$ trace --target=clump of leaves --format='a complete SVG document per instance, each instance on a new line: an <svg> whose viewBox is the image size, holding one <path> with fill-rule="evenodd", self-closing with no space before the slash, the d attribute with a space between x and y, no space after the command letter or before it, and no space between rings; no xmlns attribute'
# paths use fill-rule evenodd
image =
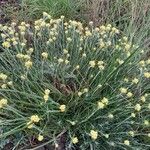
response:
<svg viewBox="0 0 150 150"><path fill-rule="evenodd" d="M37 140L42 141L47 138L57 146L57 140L62 134L67 133L66 145L68 149L131 149L149 149L150 145L140 137L150 137L149 128L150 96L149 93L150 89L149 82L150 76L149 59L143 60L144 52L140 50L140 46L135 45L119 32L119 30L109 24L107 25L94 28L92 22L89 23L89 27L84 28L81 22L73 21L66 22L63 15L60 19L54 19L46 13L43 13L43 18L36 20L33 27L23 21L18 27L14 22L8 26L1 26L2 47L3 51L0 58L0 98L0 120L1 118L0 126L3 128L10 126L11 130L7 131L0 135L0 139L5 138L16 133L23 131L26 136L35 136Z"/></svg>

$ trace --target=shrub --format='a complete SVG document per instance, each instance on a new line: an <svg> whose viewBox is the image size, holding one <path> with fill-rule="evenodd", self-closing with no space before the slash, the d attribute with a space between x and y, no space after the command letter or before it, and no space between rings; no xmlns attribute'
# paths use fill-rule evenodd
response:
<svg viewBox="0 0 150 150"><path fill-rule="evenodd" d="M107 25L94 28L92 22L89 23L89 27L83 27L81 22L73 21L65 22L63 15L60 19L53 19L47 13L43 13L43 18L36 21L33 27L24 22L17 26L14 22L9 26L0 26L2 39L2 50L0 60L0 87L0 120L0 126L2 130L9 127L9 130L0 135L0 138L6 138L22 131L28 137L35 137L40 141L50 140L49 142L56 143L58 137L64 133L67 135L66 143L67 149L148 149L150 145L144 138L149 138L149 115L150 107L149 94L150 88L149 84L150 72L149 68L150 60L143 59L144 53L139 46L135 45L119 32L119 30L109 24Z"/></svg>

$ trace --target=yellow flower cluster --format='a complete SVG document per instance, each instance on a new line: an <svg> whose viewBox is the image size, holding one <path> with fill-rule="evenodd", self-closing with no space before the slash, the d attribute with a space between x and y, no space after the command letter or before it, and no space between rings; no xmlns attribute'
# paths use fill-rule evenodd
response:
<svg viewBox="0 0 150 150"><path fill-rule="evenodd" d="M124 140L124 144L128 146L130 145L130 144L129 140Z"/></svg>
<svg viewBox="0 0 150 150"><path fill-rule="evenodd" d="M65 112L66 108L66 104L65 106L64 104L59 106L60 112Z"/></svg>
<svg viewBox="0 0 150 150"><path fill-rule="evenodd" d="M44 97L45 102L47 102L49 98L50 90L48 89L46 89L44 93L43 99Z"/></svg>
<svg viewBox="0 0 150 150"><path fill-rule="evenodd" d="M41 135L39 135L37 139L39 140L37 141L41 141L45 138Z"/></svg>
<svg viewBox="0 0 150 150"><path fill-rule="evenodd" d="M104 97L102 100L98 101L98 109L102 109L106 106L108 105L108 99Z"/></svg>
<svg viewBox="0 0 150 150"><path fill-rule="evenodd" d="M94 130L91 130L90 133L91 138L94 140L96 140L98 137L98 132Z"/></svg>
<svg viewBox="0 0 150 150"><path fill-rule="evenodd" d="M122 87L118 90L120 90L121 94L126 94L128 98L130 98L134 95L132 94L134 93L128 92L128 89L123 87Z"/></svg>
<svg viewBox="0 0 150 150"><path fill-rule="evenodd" d="M79 142L77 137L73 137L72 139L72 143L75 144L77 144Z"/></svg>
<svg viewBox="0 0 150 150"><path fill-rule="evenodd" d="M30 118L30 120L27 124L27 125L29 129L33 127L34 123L38 123L40 120L39 116L37 115L32 115Z"/></svg>
<svg viewBox="0 0 150 150"><path fill-rule="evenodd" d="M7 78L7 75L3 73L0 73L0 80L4 80L4 82Z"/></svg>
<svg viewBox="0 0 150 150"><path fill-rule="evenodd" d="M149 79L150 77L150 72L144 72L144 77Z"/></svg>
<svg viewBox="0 0 150 150"><path fill-rule="evenodd" d="M32 67L33 63L31 60L31 57L30 56L33 51L33 49L31 48L26 52L30 55L25 55L21 53L18 53L16 56L17 58L23 60L25 63L24 64L27 69L30 69Z"/></svg>
<svg viewBox="0 0 150 150"><path fill-rule="evenodd" d="M91 68L93 68L97 65L99 66L97 67L101 70L104 70L104 62L102 61L98 61L97 64L95 60L91 60L93 61L89 61L89 64Z"/></svg>
<svg viewBox="0 0 150 150"><path fill-rule="evenodd" d="M47 59L48 57L48 53L46 52L44 52L40 55L42 55L43 59Z"/></svg>
<svg viewBox="0 0 150 150"><path fill-rule="evenodd" d="M3 47L5 48L9 48L11 45L9 41L4 41L2 44Z"/></svg>
<svg viewBox="0 0 150 150"><path fill-rule="evenodd" d="M2 108L6 106L7 104L7 99L4 99L4 98L0 100L0 108Z"/></svg>

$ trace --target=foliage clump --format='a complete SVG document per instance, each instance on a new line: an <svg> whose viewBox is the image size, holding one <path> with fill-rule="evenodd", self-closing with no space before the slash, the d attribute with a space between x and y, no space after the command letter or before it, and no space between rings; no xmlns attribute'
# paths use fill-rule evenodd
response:
<svg viewBox="0 0 150 150"><path fill-rule="evenodd" d="M148 149L150 145L144 139L150 137L149 128L150 96L149 91L150 69L149 71L150 60L143 59L144 53L138 46L134 45L114 27L109 24L107 25L94 28L92 22L89 23L89 27L83 27L82 22L72 21L66 22L63 15L60 19L53 19L47 13L43 13L43 18L35 21L34 26L23 22L19 26L12 22L10 26L0 25L2 42L0 58L0 127L6 131L0 135L0 139L5 138L16 133L23 132L27 136L35 136L40 142L50 138L57 146L57 138L64 130L67 134L66 146L71 149L79 148L82 149L131 149L141 148ZM9 127L8 131L5 130Z"/></svg>

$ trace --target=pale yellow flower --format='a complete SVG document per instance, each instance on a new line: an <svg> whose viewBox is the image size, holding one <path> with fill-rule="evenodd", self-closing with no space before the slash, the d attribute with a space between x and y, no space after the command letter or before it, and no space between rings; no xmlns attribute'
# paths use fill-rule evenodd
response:
<svg viewBox="0 0 150 150"><path fill-rule="evenodd" d="M104 97L102 100L102 103L106 105L108 105L108 98Z"/></svg>
<svg viewBox="0 0 150 150"><path fill-rule="evenodd" d="M7 75L3 73L0 73L0 80L6 80L7 79Z"/></svg>
<svg viewBox="0 0 150 150"><path fill-rule="evenodd" d="M32 115L30 118L30 119L32 123L36 123L40 121L40 117L39 119L38 115Z"/></svg>
<svg viewBox="0 0 150 150"><path fill-rule="evenodd" d="M94 68L96 64L96 62L94 60L89 62L90 67Z"/></svg>
<svg viewBox="0 0 150 150"><path fill-rule="evenodd" d="M2 46L5 48L9 48L11 46L10 43L11 42L6 41L2 43Z"/></svg>
<svg viewBox="0 0 150 150"><path fill-rule="evenodd" d="M7 99L2 98L0 101L0 108L2 108L6 106L8 102Z"/></svg>
<svg viewBox="0 0 150 150"><path fill-rule="evenodd" d="M25 62L25 66L27 69L31 68L33 63L31 62L33 61L27 60L29 61Z"/></svg>
<svg viewBox="0 0 150 150"><path fill-rule="evenodd" d="M140 104L136 104L135 106L135 110L138 111L142 110L141 109L141 105Z"/></svg>
<svg viewBox="0 0 150 150"><path fill-rule="evenodd" d="M79 143L78 142L78 138L77 137L73 137L72 139L72 143L75 144Z"/></svg>
<svg viewBox="0 0 150 150"><path fill-rule="evenodd" d="M132 81L132 83L136 84L140 81L136 78L134 78Z"/></svg>
<svg viewBox="0 0 150 150"><path fill-rule="evenodd" d="M46 52L44 52L40 55L42 55L43 59L47 59L48 57L48 53Z"/></svg>
<svg viewBox="0 0 150 150"><path fill-rule="evenodd" d="M133 95L131 92L128 92L127 95L127 97L131 98Z"/></svg>
<svg viewBox="0 0 150 150"><path fill-rule="evenodd" d="M125 145L129 146L130 144L129 140L125 140L124 143Z"/></svg>
<svg viewBox="0 0 150 150"><path fill-rule="evenodd" d="M38 141L41 141L45 138L41 135L38 136Z"/></svg>
<svg viewBox="0 0 150 150"><path fill-rule="evenodd" d="M98 132L94 130L91 130L90 133L91 138L94 140L96 140L98 137Z"/></svg>
<svg viewBox="0 0 150 150"><path fill-rule="evenodd" d="M127 89L125 88L120 88L120 92L123 94L126 94L127 93Z"/></svg>
<svg viewBox="0 0 150 150"><path fill-rule="evenodd" d="M65 112L66 108L66 105L60 105L59 109L60 109L61 112Z"/></svg>
<svg viewBox="0 0 150 150"><path fill-rule="evenodd" d="M98 102L98 109L103 109L105 107L104 103L100 102Z"/></svg>
<svg viewBox="0 0 150 150"><path fill-rule="evenodd" d="M133 137L134 137L134 132L133 131L129 131L128 134Z"/></svg>

